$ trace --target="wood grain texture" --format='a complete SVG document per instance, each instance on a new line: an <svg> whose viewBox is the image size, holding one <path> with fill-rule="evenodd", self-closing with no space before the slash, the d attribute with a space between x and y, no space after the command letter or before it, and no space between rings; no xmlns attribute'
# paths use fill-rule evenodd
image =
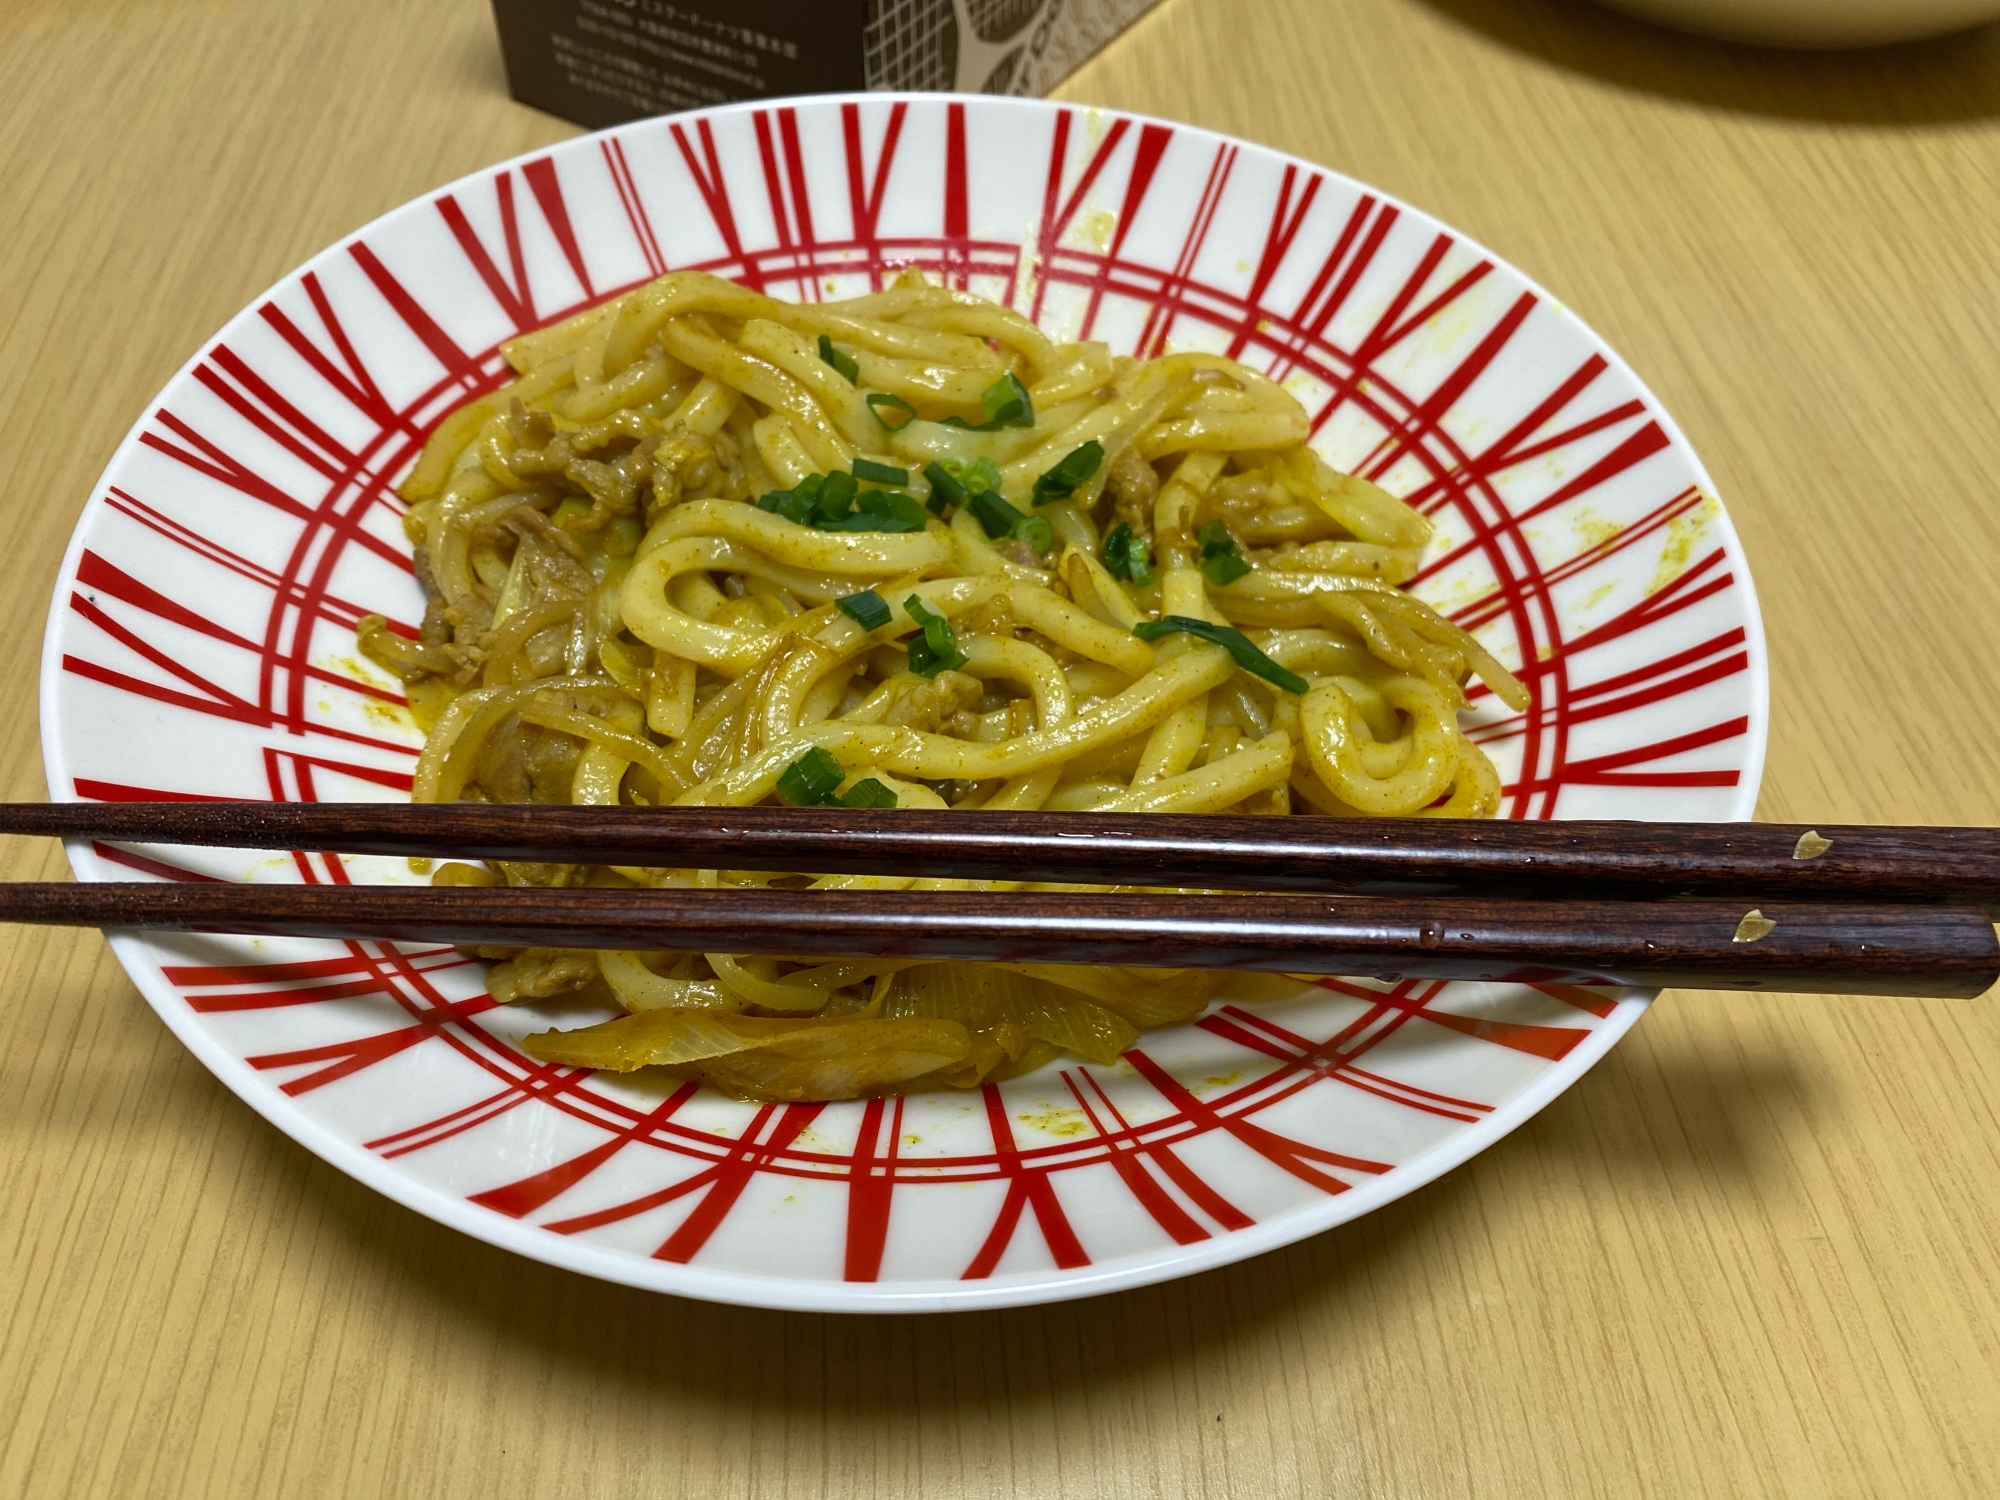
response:
<svg viewBox="0 0 2000 1500"><path fill-rule="evenodd" d="M1672 996L1582 1084L1514 1136L1431 1188L1345 1228L1230 1270L1078 1305L937 1319L844 1319L722 1309L597 1284L507 1255L415 1217L321 1165L226 1094L155 1020L92 933L29 931L0 939L0 1276L0 1494L34 1496L1182 1496L1988 1496L2000 1477L2000 1010L1956 1003ZM1775 715L1763 815L1788 821L2000 822L2000 712L1990 686L2000 624L2000 430L1991 413L2000 378L2000 47L1992 33L1852 59L1763 54L1678 38L1566 0L1168 0L1062 92L1231 131L1329 163L1433 210L1525 268L1608 336L1663 398L1713 471L1751 555L1771 636ZM41 797L32 680L49 579L90 482L147 399L219 323L300 259L379 212L465 171L572 132L507 100L481 0L0 0L0 412L6 692L21 708L0 730L0 796ZM54 850L0 845L5 878L61 878Z"/></svg>

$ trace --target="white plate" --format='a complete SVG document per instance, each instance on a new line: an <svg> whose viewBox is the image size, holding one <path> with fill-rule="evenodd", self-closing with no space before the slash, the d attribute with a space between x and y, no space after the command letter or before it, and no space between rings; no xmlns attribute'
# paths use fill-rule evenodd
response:
<svg viewBox="0 0 2000 1500"><path fill-rule="evenodd" d="M278 283L176 376L116 454L82 515L55 593L41 686L46 767L56 798L379 799L403 795L419 738L390 682L358 657L351 622L371 609L410 619L420 608L391 486L442 413L503 378L498 342L673 268L704 267L797 299L850 294L909 263L1031 311L1054 335L1230 352L1285 379L1317 417L1319 450L1433 509L1440 528L1417 592L1469 625L1537 690L1525 718L1486 705L1475 721L1507 777L1511 816L1731 819L1750 815L1762 764L1768 698L1759 618L1738 544L1707 477L1670 420L1619 359L1536 285L1425 215L1326 169L1187 127L1023 99L872 95L738 107L643 122L493 167L385 216ZM113 949L165 1022L241 1098L326 1160L417 1211L525 1255L619 1282L738 1303L831 1310L924 1310L1031 1303L1138 1285L1233 1261L1338 1224L1429 1181L1501 1137L1575 1080L1638 1018L1646 1000L1504 986L1331 984L1273 1002L1217 1004L1199 1024L1149 1035L1118 1067L1062 1067L976 1094L769 1107L534 1064L513 1043L547 1017L485 1000L482 969L447 951L374 944L122 934ZM401 862L74 846L81 879L411 880Z"/></svg>

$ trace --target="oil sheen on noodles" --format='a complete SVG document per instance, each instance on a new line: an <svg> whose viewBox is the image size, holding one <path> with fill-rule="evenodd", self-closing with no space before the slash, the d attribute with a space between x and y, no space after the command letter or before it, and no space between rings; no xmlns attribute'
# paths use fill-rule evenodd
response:
<svg viewBox="0 0 2000 1500"><path fill-rule="evenodd" d="M1501 798L1497 773L1457 724L1472 678L1519 710L1524 687L1470 636L1403 591L1431 531L1426 519L1372 483L1335 472L1306 446L1307 416L1283 387L1227 358L1184 352L1136 362L1093 342L1058 344L1009 308L905 274L887 290L843 301L791 306L706 274L676 273L505 348L517 379L446 418L401 489L427 609L415 637L366 618L361 649L401 678L427 739L414 784L418 800L819 805L1258 813L1273 816L1491 816ZM1212 980L1201 972L832 960L792 964L724 953L493 951L492 992L510 1003L569 997L570 1026L527 1039L537 1058L599 1069L663 1068L752 1099L811 1100L976 1084L1028 1071L1065 1052L1109 1064L1145 1029L1186 1021L1207 1003ZM464 884L968 888L968 883L703 870L448 864L433 879Z"/></svg>

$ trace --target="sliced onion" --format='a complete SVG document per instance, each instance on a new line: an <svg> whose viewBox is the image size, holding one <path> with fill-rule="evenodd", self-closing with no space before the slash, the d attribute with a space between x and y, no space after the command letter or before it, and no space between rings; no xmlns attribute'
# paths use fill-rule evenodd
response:
<svg viewBox="0 0 2000 1500"><path fill-rule="evenodd" d="M863 1020L840 1023L816 1023L770 1045L710 1060L700 1065L700 1076L713 1086L755 1098L790 1100L840 1100L889 1089L965 1061L973 1047L965 1027L944 1019L914 1018Z"/></svg>
<svg viewBox="0 0 2000 1500"><path fill-rule="evenodd" d="M1088 996L1143 1029L1182 1023L1200 1014L1213 993L1217 976L1202 970L1133 968L1029 964L1004 966L1023 974Z"/></svg>
<svg viewBox="0 0 2000 1500"><path fill-rule="evenodd" d="M653 1010L577 1029L536 1033L523 1039L524 1050L540 1060L572 1066L624 1072L647 1066L687 1065L769 1048L795 1061L836 1064L847 1058L865 1062L885 1079L913 1077L965 1059L971 1047L963 1026L931 1018L825 1020L751 1017L717 1012ZM871 1056L896 1053L902 1060Z"/></svg>
<svg viewBox="0 0 2000 1500"><path fill-rule="evenodd" d="M741 1010L748 1002L717 981L673 979L659 974L645 964L638 952L626 950L599 950L596 956L603 976L627 1011L633 1013L670 1009Z"/></svg>
<svg viewBox="0 0 2000 1500"><path fill-rule="evenodd" d="M523 1039L523 1049L539 1060L573 1066L624 1072L651 1065L688 1063L767 1045L814 1023L685 1010L652 1010L578 1029L535 1033Z"/></svg>
<svg viewBox="0 0 2000 1500"><path fill-rule="evenodd" d="M1011 1022L1031 1037L1067 1049L1101 1065L1113 1063L1137 1038L1137 1029L1128 1020L1078 993L1012 970L962 963L919 965L897 976L886 1000L885 1016L929 1016L956 1021L979 1033Z"/></svg>
<svg viewBox="0 0 2000 1500"><path fill-rule="evenodd" d="M769 966L769 960L744 960L728 954L707 954L707 958L721 983L749 1003L768 1009L804 1013L823 1009L835 989L857 982L871 974L870 966L857 963L831 964L800 970L780 978L756 971Z"/></svg>

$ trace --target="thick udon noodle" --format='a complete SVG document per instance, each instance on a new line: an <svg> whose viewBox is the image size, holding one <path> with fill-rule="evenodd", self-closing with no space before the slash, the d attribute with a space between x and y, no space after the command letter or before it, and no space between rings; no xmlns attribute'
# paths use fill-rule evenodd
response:
<svg viewBox="0 0 2000 1500"><path fill-rule="evenodd" d="M1479 817L1496 811L1500 780L1457 723L1473 676L1518 709L1522 685L1470 636L1403 591L1431 527L1375 484L1337 473L1306 448L1307 416L1283 387L1225 357L1177 352L1140 363L1096 343L1057 344L1011 309L905 275L885 292L793 306L704 274L677 273L505 347L517 379L446 418L401 489L427 609L416 637L364 619L362 650L401 677L427 740L414 781L417 800L750 805L774 798L910 807ZM726 954L487 950L497 998L615 1000L626 1017L528 1039L540 1058L601 1069L663 1066L743 1096L804 1100L977 1083L1029 1070L1066 1050L1108 1064L1145 1028L1189 1019L1211 994L1201 972L830 960L794 964ZM502 863L441 867L435 880L473 884L968 888L969 882ZM1146 629L1162 616L1244 632Z"/></svg>

